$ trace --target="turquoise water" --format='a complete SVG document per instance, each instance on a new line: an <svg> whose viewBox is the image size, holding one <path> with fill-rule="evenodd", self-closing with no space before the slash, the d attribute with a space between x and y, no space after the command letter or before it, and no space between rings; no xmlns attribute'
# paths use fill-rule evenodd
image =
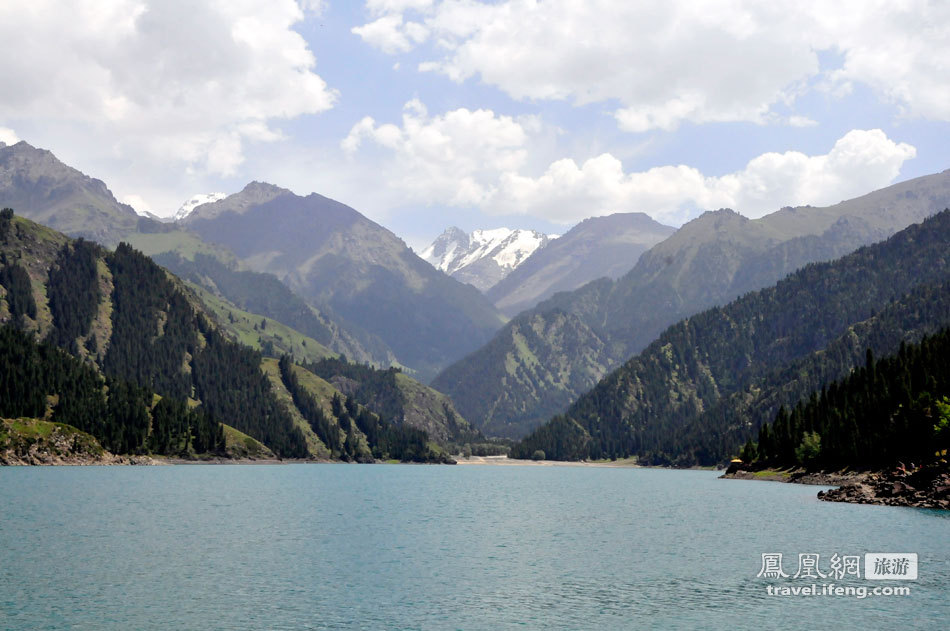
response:
<svg viewBox="0 0 950 631"><path fill-rule="evenodd" d="M713 472L525 466L498 467L292 465L284 466L224 466L0 468L0 629L550 629L945 628L950 616L950 515L934 511L825 503L815 500L816 487L718 479ZM779 597L766 594L767 580L757 577L765 552L784 552L786 573L795 573L798 553L820 553L822 568L833 553L918 552L920 580L906 582L912 594L901 597ZM796 585L788 578L771 584Z"/></svg>

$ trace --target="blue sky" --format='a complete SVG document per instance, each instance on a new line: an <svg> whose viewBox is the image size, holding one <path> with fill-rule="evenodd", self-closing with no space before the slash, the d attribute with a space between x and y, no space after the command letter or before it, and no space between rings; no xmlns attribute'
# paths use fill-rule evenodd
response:
<svg viewBox="0 0 950 631"><path fill-rule="evenodd" d="M710 208L729 206L753 218L785 205L833 203L898 181L950 168L950 12L945 5L921 1L840 3L676 2L653 4L598 0L369 0L362 2L107 0L91 3L33 0L0 6L0 37L19 55L0 58L0 142L20 139L50 149L66 162L106 182L121 200L166 216L193 193L240 190L250 180L266 180L304 194L314 191L349 204L420 248L451 224L466 229L508 226L560 233L587 216L639 210L675 226Z"/></svg>

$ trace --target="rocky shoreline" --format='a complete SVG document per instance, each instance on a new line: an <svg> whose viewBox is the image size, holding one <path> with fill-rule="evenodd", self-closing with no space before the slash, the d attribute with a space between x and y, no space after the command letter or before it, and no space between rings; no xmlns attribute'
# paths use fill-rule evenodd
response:
<svg viewBox="0 0 950 631"><path fill-rule="evenodd" d="M68 425L33 419L1 419L0 424L0 466L68 465L73 466L104 465L151 465L160 463L147 456L118 456L107 451L91 436Z"/></svg>
<svg viewBox="0 0 950 631"><path fill-rule="evenodd" d="M912 472L902 469L867 474L863 479L829 491L820 491L817 496L824 501L844 502L950 510L950 472L945 464L918 468Z"/></svg>
<svg viewBox="0 0 950 631"><path fill-rule="evenodd" d="M734 466L730 467L721 477L727 479L760 480L839 487L831 490L818 492L817 497L824 501L950 510L950 469L945 461L908 471L904 468L876 472L842 471L833 472L809 471L802 469L776 470L763 469L759 470Z"/></svg>

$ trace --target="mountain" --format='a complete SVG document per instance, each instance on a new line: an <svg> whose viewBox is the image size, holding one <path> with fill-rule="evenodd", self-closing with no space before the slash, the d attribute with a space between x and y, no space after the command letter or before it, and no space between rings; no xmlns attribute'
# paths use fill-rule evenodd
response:
<svg viewBox="0 0 950 631"><path fill-rule="evenodd" d="M181 278L195 284L208 294L206 304L229 303L234 305L227 310L229 321L238 325L247 320L246 316L235 318L237 311L246 311L276 322L316 341L319 345L360 363L367 362L383 366L394 365L396 358L384 343L376 337L349 327L338 319L309 305L271 274L236 269L234 264L226 264L217 256L197 251L188 259L176 250L152 255L153 260ZM269 339L278 349L300 358L314 358L313 354L299 345L288 347L284 342L288 335L275 339L270 337L275 327L271 325L265 330L254 325L254 331L244 331L251 339L243 338L247 344L255 346L253 337L263 337L262 345Z"/></svg>
<svg viewBox="0 0 950 631"><path fill-rule="evenodd" d="M223 436L209 420L224 422L268 445L278 456L306 457L305 441L263 383L258 354L229 340L190 291L146 257L121 244L113 253L85 240L75 240L6 211L0 219L0 283L5 289L0 319L31 335L29 342L10 340L22 349L4 357L12 366L4 374L33 370L38 377L19 381L9 400L36 398L42 404L2 410L1 415L45 416L47 395L59 396L51 417L93 434L112 452L123 453L219 452ZM201 404L197 413L186 406L190 398ZM153 392L165 402L156 408ZM32 336L46 344L35 348Z"/></svg>
<svg viewBox="0 0 950 631"><path fill-rule="evenodd" d="M947 473L946 449L950 448L950 329L946 328L916 343L901 344L900 348L882 360L876 360L873 352L867 352L865 364L844 378L831 383L806 402L801 401L789 412L783 408L777 413L774 424L761 426L757 445L749 441L744 448L745 462L786 468L804 465L810 469L837 470L845 468L905 468L899 463L910 462L912 474L916 463L936 465L936 469ZM945 481L935 494L943 496L942 508L950 508ZM919 471L915 477L927 477L927 471Z"/></svg>
<svg viewBox="0 0 950 631"><path fill-rule="evenodd" d="M476 352L446 369L431 384L441 392L452 392L451 397L466 418L477 419L475 426L489 437L521 438L556 413L561 411L625 358L623 346L611 341L606 333L591 326L575 314L558 310L540 314L529 312L519 315L510 322L487 344Z"/></svg>
<svg viewBox="0 0 950 631"><path fill-rule="evenodd" d="M381 370L335 358L329 358L304 364L303 368L328 382L337 390L352 398L383 418L424 431L439 444L470 442L480 437L456 411L450 399L444 395L410 378L395 368Z"/></svg>
<svg viewBox="0 0 950 631"><path fill-rule="evenodd" d="M950 170L897 184L829 207L786 208L753 221L731 210L706 212L642 255L633 269L615 281L604 279L553 296L503 327L490 343L444 370L431 384L452 397L461 413L479 429L491 425L498 435L514 437L550 411L550 401L574 400L625 359L638 353L675 321L769 285L810 262L827 261L884 238L950 205ZM584 363L579 373L548 375L536 369L538 357L547 356L547 363L573 371L578 359L570 354L593 335L605 350L594 363ZM574 316L575 326L562 330L561 338L548 341L516 333L530 317L536 330L550 330L566 313ZM568 235L543 250L549 252Z"/></svg>
<svg viewBox="0 0 950 631"><path fill-rule="evenodd" d="M14 145L0 145L0 207L11 207L24 216L72 236L80 236L108 245L114 245L124 236L136 228L139 218L131 206L119 203L103 182L89 177L60 161L49 151L33 147L22 140Z"/></svg>
<svg viewBox="0 0 950 631"><path fill-rule="evenodd" d="M213 203L221 200L228 196L224 193L219 192L208 194L196 194L182 204L173 216L172 221L180 221L192 213L196 207L207 203Z"/></svg>
<svg viewBox="0 0 950 631"><path fill-rule="evenodd" d="M486 342L503 323L502 317L477 289L449 278L415 255L397 236L345 205L314 193L303 198L273 185L253 182L240 192L217 202L199 206L180 223L206 241L227 246L250 270L274 274L306 301L322 310L326 308L347 323L382 340L400 362L426 380L455 358L461 357Z"/></svg>
<svg viewBox="0 0 950 631"><path fill-rule="evenodd" d="M476 230L469 234L455 227L450 227L419 255L438 269L458 280L472 285L482 291L486 291L503 279L524 262L534 253L543 248L554 238L531 230L501 228L489 230Z"/></svg>
<svg viewBox="0 0 950 631"><path fill-rule="evenodd" d="M166 223L170 220L168 218L164 218L153 213L149 211L133 208L134 212L140 217L148 219L155 222Z"/></svg>
<svg viewBox="0 0 950 631"><path fill-rule="evenodd" d="M560 291L570 291L598 278L607 277L615 279L632 269L642 254L671 235L676 229L658 223L644 213L620 213L607 216L586 219L546 247L536 250L526 261L488 290L486 294L499 310L510 316L531 308Z"/></svg>
<svg viewBox="0 0 950 631"><path fill-rule="evenodd" d="M211 293L217 302L231 302L236 309L256 313L297 329L337 352L359 361L368 361L382 366L398 365L393 351L379 338L355 325L345 323L328 308L318 310L282 285L278 279L241 269L237 257L226 247L203 241L200 236L165 218L136 214L132 208L118 203L104 183L88 177L57 160L53 154L22 142L12 147L0 147L0 205L15 206L20 214L73 235L86 237L108 247L123 241L169 265L179 262L175 270ZM182 214L201 205L221 201L221 193L196 195L182 206ZM290 350L294 345L263 335L260 343L244 330L241 339L258 347L271 340L278 349ZM240 198L239 203L267 197L263 191L257 199L252 192ZM201 269L195 269L196 259L202 262ZM229 208L223 203L215 208Z"/></svg>
<svg viewBox="0 0 950 631"><path fill-rule="evenodd" d="M946 210L883 241L831 262L807 265L772 287L747 294L724 307L707 310L673 325L643 351L606 377L559 416L526 438L513 452L518 457L529 457L540 448L548 458L565 459L637 456L648 463L714 464L742 443L729 444L723 425L714 423L716 415L702 417L721 400L744 390L753 397L771 374L781 370L786 382L807 377L801 361L822 351L824 356L810 368L830 374L854 367L840 339L874 330L872 318L882 322L885 336L868 336L856 344L860 363L864 346L907 334L922 335L950 325L950 212ZM690 431L691 424L699 422L702 428Z"/></svg>
<svg viewBox="0 0 950 631"><path fill-rule="evenodd" d="M113 453L199 456L203 454L264 454L268 448L281 457L368 460L374 457L443 462L448 460L438 441L442 438L473 435L445 397L402 375L394 398L426 416L426 430L415 427L416 416L404 413L385 419L300 367L276 372L278 362L236 341L246 334L256 336L258 345L275 350L279 343L317 363L331 359L343 368L348 365L316 341L285 326L273 331L276 322L238 309L230 303L197 291L124 243L111 252L83 239L75 240L5 210L0 215L0 374L18 376L0 383L0 418L24 416L66 423L88 433ZM365 366L354 367L365 375L388 374ZM327 415L315 416L316 406L329 408Z"/></svg>

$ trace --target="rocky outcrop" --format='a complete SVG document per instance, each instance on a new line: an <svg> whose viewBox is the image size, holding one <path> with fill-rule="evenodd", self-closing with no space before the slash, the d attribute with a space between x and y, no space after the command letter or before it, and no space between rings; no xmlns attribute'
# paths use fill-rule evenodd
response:
<svg viewBox="0 0 950 631"><path fill-rule="evenodd" d="M859 503L950 510L950 469L945 461L910 471L903 468L885 472L869 474L861 481L845 485L833 490L819 492L817 497L825 501Z"/></svg>
<svg viewBox="0 0 950 631"><path fill-rule="evenodd" d="M155 464L154 460L146 456L117 456L105 450L94 437L69 425L34 419L0 420L0 465L146 465Z"/></svg>

